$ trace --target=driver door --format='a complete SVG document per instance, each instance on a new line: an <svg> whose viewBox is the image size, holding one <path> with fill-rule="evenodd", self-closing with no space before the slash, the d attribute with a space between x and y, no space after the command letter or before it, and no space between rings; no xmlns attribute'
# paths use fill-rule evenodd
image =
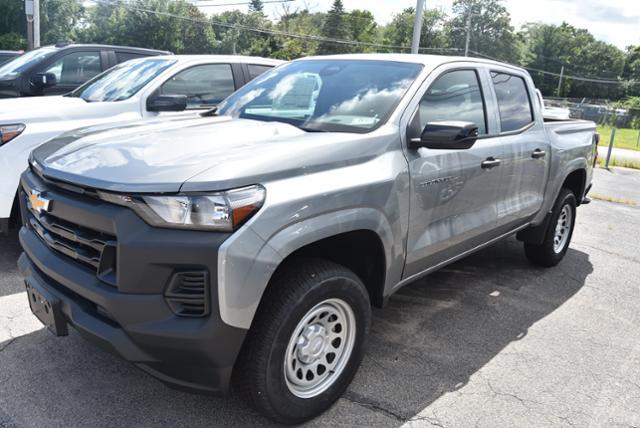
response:
<svg viewBox="0 0 640 428"><path fill-rule="evenodd" d="M420 148L407 150L411 187L410 217L407 244L407 255L404 278L417 274L459 255L493 238L497 224L497 192L501 177L500 167L488 167L485 161L500 158L502 150L499 140L488 136L488 124L493 122L486 116L487 104L481 82L481 70L471 67L444 71L428 85L411 120L407 138L414 138L420 134L428 122L457 121L472 122L478 127L479 138L470 149L436 149Z"/></svg>

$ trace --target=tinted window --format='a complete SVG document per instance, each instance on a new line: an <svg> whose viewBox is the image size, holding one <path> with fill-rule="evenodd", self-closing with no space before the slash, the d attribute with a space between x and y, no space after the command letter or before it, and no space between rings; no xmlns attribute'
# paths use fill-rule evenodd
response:
<svg viewBox="0 0 640 428"><path fill-rule="evenodd" d="M478 128L480 134L486 134L486 124L484 104L477 74L472 70L460 70L447 73L439 77L429 88L420 102L419 111L421 130L430 122L449 121L461 121L474 123Z"/></svg>
<svg viewBox="0 0 640 428"><path fill-rule="evenodd" d="M100 74L102 70L100 56L99 52L76 52L64 56L56 61L42 72L53 73L56 77L58 84L65 85L79 85Z"/></svg>
<svg viewBox="0 0 640 428"><path fill-rule="evenodd" d="M150 58L144 58L123 63L116 66L83 85L71 93L70 96L79 97L89 102L119 101L127 99L136 93L176 61L171 60Z"/></svg>
<svg viewBox="0 0 640 428"><path fill-rule="evenodd" d="M235 91L234 81L230 64L207 64L192 67L176 74L161 86L160 93L164 95L187 95L187 100L188 108L211 107L209 106L216 105L228 96Z"/></svg>
<svg viewBox="0 0 640 428"><path fill-rule="evenodd" d="M272 68L271 66L259 65L249 64L248 66L249 76L249 80L251 80L257 77L261 74L271 69Z"/></svg>
<svg viewBox="0 0 640 428"><path fill-rule="evenodd" d="M116 52L116 57L117 63L121 63L132 59L136 59L141 58L146 56L147 55L136 54L138 53L120 52Z"/></svg>
<svg viewBox="0 0 640 428"><path fill-rule="evenodd" d="M263 74L234 93L220 105L219 114L265 121L285 122L309 131L337 131L363 133L375 129L386 121L422 68L420 64L369 60L333 60L316 59L295 61Z"/></svg>
<svg viewBox="0 0 640 428"><path fill-rule="evenodd" d="M504 73L492 72L491 74L497 98L502 132L507 132L520 129L533 121L533 115L529 97L524 79L520 77Z"/></svg>

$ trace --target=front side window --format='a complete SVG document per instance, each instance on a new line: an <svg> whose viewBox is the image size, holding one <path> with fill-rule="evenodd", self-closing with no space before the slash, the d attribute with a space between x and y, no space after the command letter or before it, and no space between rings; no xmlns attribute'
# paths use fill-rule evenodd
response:
<svg viewBox="0 0 640 428"><path fill-rule="evenodd" d="M518 130L533 122L534 119L528 92L523 78L509 74L496 72L492 72L491 75L497 98L502 133Z"/></svg>
<svg viewBox="0 0 640 428"><path fill-rule="evenodd" d="M0 79L10 79L15 77L23 71L27 70L32 66L52 55L58 50L52 47L44 47L27 52L22 55L15 58L4 64L0 68Z"/></svg>
<svg viewBox="0 0 640 428"><path fill-rule="evenodd" d="M231 66L230 64L206 64L192 67L178 73L165 82L160 89L161 95L187 95L187 108L195 109L215 106L235 91L234 81Z"/></svg>
<svg viewBox="0 0 640 428"><path fill-rule="evenodd" d="M371 60L317 60L296 61L262 74L229 97L220 105L219 114L265 121L278 121L288 123L308 131L336 131L362 133L371 131L385 123L423 67L419 64Z"/></svg>
<svg viewBox="0 0 640 428"><path fill-rule="evenodd" d="M175 60L147 58L133 60L120 64L110 69L73 91L69 96L81 98L88 102L122 101L127 99L135 94L166 69L175 63Z"/></svg>
<svg viewBox="0 0 640 428"><path fill-rule="evenodd" d="M58 85L79 85L89 80L102 72L102 67L99 52L96 51L92 52L77 52L66 55L56 61L43 71L45 73L50 73L54 74Z"/></svg>
<svg viewBox="0 0 640 428"><path fill-rule="evenodd" d="M478 128L479 134L486 134L486 122L484 102L477 74L474 70L455 70L447 73L437 78L431 85L421 100L419 107L420 129L424 129L428 122L459 121L474 123Z"/></svg>

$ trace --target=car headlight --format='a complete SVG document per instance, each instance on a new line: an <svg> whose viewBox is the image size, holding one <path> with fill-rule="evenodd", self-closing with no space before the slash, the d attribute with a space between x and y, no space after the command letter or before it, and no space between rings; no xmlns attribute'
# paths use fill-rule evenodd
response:
<svg viewBox="0 0 640 428"><path fill-rule="evenodd" d="M23 132L25 128L25 124L11 124L9 125L0 125L0 145L5 144L12 140L18 136Z"/></svg>
<svg viewBox="0 0 640 428"><path fill-rule="evenodd" d="M255 185L227 191L210 194L178 195L174 196L154 195L128 196L102 192L98 192L101 199L116 204L130 207L144 220L150 225L159 227L232 232L241 225L260 209L265 199L265 189L261 186Z"/></svg>

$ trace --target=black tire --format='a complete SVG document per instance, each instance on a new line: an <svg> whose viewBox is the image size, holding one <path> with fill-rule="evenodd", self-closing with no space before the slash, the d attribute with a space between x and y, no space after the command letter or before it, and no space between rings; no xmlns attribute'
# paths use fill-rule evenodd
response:
<svg viewBox="0 0 640 428"><path fill-rule="evenodd" d="M557 265L564 257L569 247L574 229L576 216L576 206L577 206L575 194L569 189L563 188L560 193L553 208L550 221L543 242L540 244L525 243L524 246L526 255L530 262L539 266L550 267ZM565 206L571 212L571 216L568 226L568 235L562 246L558 248L554 248L554 239L556 235L556 226Z"/></svg>
<svg viewBox="0 0 640 428"><path fill-rule="evenodd" d="M255 317L234 370L234 388L251 406L270 419L283 424L298 424L318 416L332 405L348 387L361 363L364 354L371 318L371 309L368 293L361 280L347 268L329 261L318 259L298 259L281 269L274 275ZM350 357L344 357L345 366L326 390L311 398L301 398L292 393L285 375L285 356L287 348L299 322L314 308L328 299L338 299L350 306L355 316L355 337Z"/></svg>

